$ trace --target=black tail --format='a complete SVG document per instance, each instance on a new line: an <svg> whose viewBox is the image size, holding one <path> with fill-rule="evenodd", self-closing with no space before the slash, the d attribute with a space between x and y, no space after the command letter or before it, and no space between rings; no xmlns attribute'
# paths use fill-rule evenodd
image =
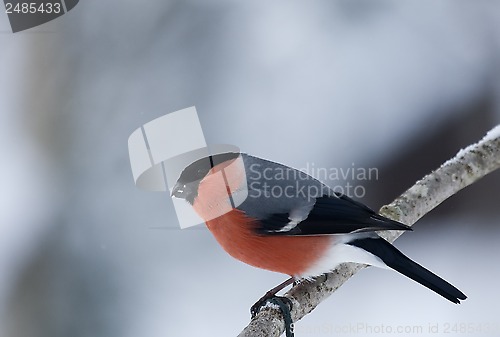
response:
<svg viewBox="0 0 500 337"><path fill-rule="evenodd" d="M386 265L430 289L454 303L459 303L467 298L462 292L452 285L407 257L391 244L382 238L367 238L351 241L349 244L363 249L379 257Z"/></svg>

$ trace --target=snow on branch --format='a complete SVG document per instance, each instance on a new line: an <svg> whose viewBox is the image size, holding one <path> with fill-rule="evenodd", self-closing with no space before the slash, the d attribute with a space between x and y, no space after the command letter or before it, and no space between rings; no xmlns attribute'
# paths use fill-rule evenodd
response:
<svg viewBox="0 0 500 337"><path fill-rule="evenodd" d="M455 157L447 161L443 165L420 180L391 203L381 208L380 214L410 226L445 200L459 191L500 167L500 125L490 130L482 140L459 151ZM367 266L353 263L345 263L327 275L318 278L312 282L303 282L292 288L284 295L292 301L293 305L291 313L293 322L297 322L312 311L320 303L328 297L357 272ZM280 311L271 307L261 310L241 333L238 337L261 337L280 336L284 331L284 322ZM404 232L398 231L386 231L378 233L392 243Z"/></svg>

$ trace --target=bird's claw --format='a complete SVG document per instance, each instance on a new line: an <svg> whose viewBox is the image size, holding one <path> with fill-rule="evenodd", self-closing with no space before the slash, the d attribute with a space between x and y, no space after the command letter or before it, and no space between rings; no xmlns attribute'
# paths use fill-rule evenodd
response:
<svg viewBox="0 0 500 337"><path fill-rule="evenodd" d="M265 296L260 299L253 305L252 306L250 310L252 320L258 313L259 311L269 303L280 306L280 310L283 304L284 304L286 308L289 312L291 311L293 306L292 302L289 298L281 296L271 295L273 296Z"/></svg>
<svg viewBox="0 0 500 337"><path fill-rule="evenodd" d="M250 310L252 319L257 315L259 311L269 303L273 304L278 306L282 314L284 320L286 336L289 337L293 337L293 322L291 316L291 311L293 306L292 302L289 298L285 297L272 295L273 296L265 296L260 299L252 306Z"/></svg>

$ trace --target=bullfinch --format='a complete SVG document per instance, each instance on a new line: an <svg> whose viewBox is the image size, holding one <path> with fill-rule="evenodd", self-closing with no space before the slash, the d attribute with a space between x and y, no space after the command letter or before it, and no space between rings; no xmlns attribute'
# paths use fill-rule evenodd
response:
<svg viewBox="0 0 500 337"><path fill-rule="evenodd" d="M294 281L314 278L331 271L344 262L355 262L395 270L421 284L454 303L459 303L467 297L454 286L410 259L375 232L381 230L411 230L408 226L381 216L365 205L333 190L308 174L281 164L242 153L228 152L202 158L192 163L183 170L172 191L172 196L186 200L206 223L207 227L224 250L236 259L256 267L289 275L289 279L266 294L271 296Z"/></svg>

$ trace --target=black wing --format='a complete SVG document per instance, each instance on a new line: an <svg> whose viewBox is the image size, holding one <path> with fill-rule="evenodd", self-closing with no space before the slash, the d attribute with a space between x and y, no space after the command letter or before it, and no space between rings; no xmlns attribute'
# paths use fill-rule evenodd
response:
<svg viewBox="0 0 500 337"><path fill-rule="evenodd" d="M323 196L316 199L316 202L306 219L295 225L291 224L288 213L274 214L260 220L260 225L256 229L258 233L266 235L321 235L342 234L367 231L388 230L411 230L410 227L396 221L391 220L378 214L368 207L344 195L338 194L337 197L333 196Z"/></svg>

